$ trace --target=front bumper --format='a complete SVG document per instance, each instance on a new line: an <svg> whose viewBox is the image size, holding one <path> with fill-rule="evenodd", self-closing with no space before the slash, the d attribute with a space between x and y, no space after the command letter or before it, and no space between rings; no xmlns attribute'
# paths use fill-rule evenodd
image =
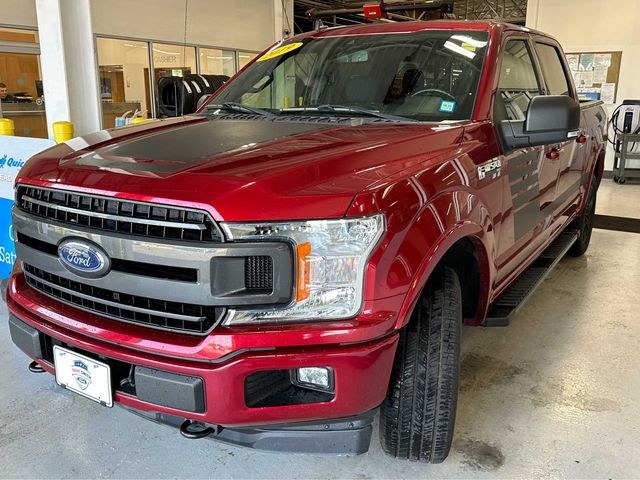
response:
<svg viewBox="0 0 640 480"><path fill-rule="evenodd" d="M213 425L229 427L270 425L338 419L362 414L378 407L385 397L398 339L397 334L390 334L374 341L345 345L313 345L252 351L245 350L218 363L194 361L151 354L82 334L59 324L60 317L46 318L42 311L27 309L17 302L15 280L11 281L7 302L11 315L39 333L33 345L42 345L41 336L56 344L60 344L104 361L118 363L115 371L126 372L127 367L142 367L202 379L204 400L200 411L190 411L165 405L161 397L157 402L152 398L140 399L133 388L121 388L114 384L115 401L123 406L142 411L171 415ZM246 404L246 378L257 372L294 369L306 366L325 366L333 369L335 376L335 389L332 399L304 403L251 407ZM24 351L50 373L54 371L53 363L46 357L46 348L40 350L27 348L20 342Z"/></svg>

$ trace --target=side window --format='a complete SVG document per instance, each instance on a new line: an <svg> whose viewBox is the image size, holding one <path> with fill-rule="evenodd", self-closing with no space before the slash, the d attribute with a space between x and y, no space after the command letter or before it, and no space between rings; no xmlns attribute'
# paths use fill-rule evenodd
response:
<svg viewBox="0 0 640 480"><path fill-rule="evenodd" d="M535 48L540 61L542 71L549 89L549 95L570 95L570 90L566 74L560 59L560 53L556 47L549 45L540 43L536 43Z"/></svg>
<svg viewBox="0 0 640 480"><path fill-rule="evenodd" d="M530 102L533 97L542 94L535 71L530 51L525 40L514 39L507 41L503 52L498 89L499 94L496 100L496 117L500 119L517 120L524 120Z"/></svg>

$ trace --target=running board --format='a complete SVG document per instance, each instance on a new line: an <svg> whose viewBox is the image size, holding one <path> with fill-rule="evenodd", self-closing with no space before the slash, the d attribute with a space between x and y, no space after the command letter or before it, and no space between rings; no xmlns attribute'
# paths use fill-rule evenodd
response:
<svg viewBox="0 0 640 480"><path fill-rule="evenodd" d="M560 234L520 277L497 298L491 306L484 325L488 327L507 326L523 305L575 242L578 237L578 231L568 230Z"/></svg>

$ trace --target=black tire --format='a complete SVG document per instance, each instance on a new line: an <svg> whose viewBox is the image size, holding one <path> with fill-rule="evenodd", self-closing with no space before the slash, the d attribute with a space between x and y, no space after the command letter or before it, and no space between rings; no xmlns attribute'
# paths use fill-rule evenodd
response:
<svg viewBox="0 0 640 480"><path fill-rule="evenodd" d="M380 433L381 444L386 453L399 458L430 463L440 463L448 456L453 436L458 394L460 339L462 316L460 282L454 270L444 267L430 280L414 312L409 325L400 332L400 338L387 397L381 408Z"/></svg>
<svg viewBox="0 0 640 480"><path fill-rule="evenodd" d="M567 253L571 256L576 257L582 256L588 248L592 232L595 213L597 190L597 181L594 176L590 185L586 204L584 210L583 215L574 221L574 227L579 231L579 237L571 247Z"/></svg>

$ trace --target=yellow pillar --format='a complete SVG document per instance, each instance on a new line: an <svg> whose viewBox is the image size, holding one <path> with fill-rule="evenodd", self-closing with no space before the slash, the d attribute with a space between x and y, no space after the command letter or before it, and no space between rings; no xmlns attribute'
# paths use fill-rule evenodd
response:
<svg viewBox="0 0 640 480"><path fill-rule="evenodd" d="M62 143L73 138L74 128L72 123L67 121L58 121L53 123L53 127L54 139L57 143Z"/></svg>
<svg viewBox="0 0 640 480"><path fill-rule="evenodd" d="M5 118L0 118L0 135L4 135L11 136L15 135L15 129L13 120Z"/></svg>

